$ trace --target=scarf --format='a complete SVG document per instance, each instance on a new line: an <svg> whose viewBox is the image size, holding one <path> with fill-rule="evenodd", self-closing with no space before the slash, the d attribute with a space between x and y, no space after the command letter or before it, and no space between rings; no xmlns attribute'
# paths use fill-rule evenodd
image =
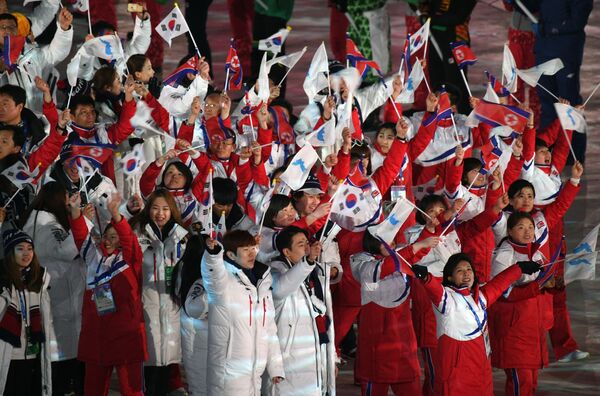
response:
<svg viewBox="0 0 600 396"><path fill-rule="evenodd" d="M0 323L0 339L8 343L17 348L21 348L21 337L23 322L25 320L25 325L29 328L28 337L28 342L33 343L43 343L45 339L42 326L42 320L40 310L40 293L31 292L27 290L19 291L15 288L11 286L11 300L7 309Z"/></svg>

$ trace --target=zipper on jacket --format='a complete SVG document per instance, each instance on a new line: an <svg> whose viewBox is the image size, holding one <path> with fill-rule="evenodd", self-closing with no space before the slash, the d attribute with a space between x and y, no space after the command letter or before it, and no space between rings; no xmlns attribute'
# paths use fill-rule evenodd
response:
<svg viewBox="0 0 600 396"><path fill-rule="evenodd" d="M265 326L266 316L266 298L263 298L263 327Z"/></svg>
<svg viewBox="0 0 600 396"><path fill-rule="evenodd" d="M153 253L153 267L154 281L156 284L158 280L157 277L157 268L156 257L156 253Z"/></svg>
<svg viewBox="0 0 600 396"><path fill-rule="evenodd" d="M249 296L249 325L251 328L252 324L252 298L250 294Z"/></svg>

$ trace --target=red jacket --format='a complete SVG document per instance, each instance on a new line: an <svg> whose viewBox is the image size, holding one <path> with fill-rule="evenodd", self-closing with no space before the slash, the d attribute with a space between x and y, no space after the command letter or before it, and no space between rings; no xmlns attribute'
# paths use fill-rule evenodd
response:
<svg viewBox="0 0 600 396"><path fill-rule="evenodd" d="M93 290L88 289L84 292L82 314L82 324L78 350L78 359L104 366L128 364L142 362L147 359L146 338L141 298L142 270L142 253L137 238L124 217L120 222L112 224L119 236L121 247L120 251L116 252L116 259L112 262L111 269L95 276L106 275L112 272L112 278L108 280L116 308L115 312L99 316L94 301L92 300ZM76 246L81 250L85 243L86 248L82 253L86 258L94 254L86 255L89 243L89 249L96 250L97 248L88 236L88 230L84 217L80 216L77 220L71 220L71 226ZM88 274L98 266L97 261L85 260L88 267ZM98 253L102 256L106 257L103 251Z"/></svg>
<svg viewBox="0 0 600 396"><path fill-rule="evenodd" d="M458 340L446 334L441 334L438 340L435 364L435 378L434 391L435 395L488 396L493 396L492 368L487 354L483 335L470 340ZM491 281L480 288L474 286L472 290L449 287L443 287L440 280L431 276L423 283L431 301L436 307L441 306L446 293L460 294L464 296L473 295L473 300L477 301L479 293L483 295L486 309L490 307L512 283L519 279L521 272L518 266L512 266L497 276ZM440 315L454 315L448 319L451 325L461 322L459 315L473 315L467 311L465 305L465 311L444 312ZM466 334L470 329L464 329ZM456 317L456 322L452 321Z"/></svg>
<svg viewBox="0 0 600 396"><path fill-rule="evenodd" d="M406 300L395 308L385 308L372 301L360 309L358 337L358 350L356 364L356 376L359 380L382 383L389 383L408 382L420 378L420 368L417 355L417 343L411 320L410 305ZM395 264L392 258L388 257L381 264L379 279L383 279L396 271ZM420 251L416 254L412 254L412 246L408 246L399 252L409 263L416 263L428 250ZM406 278L410 285L415 282L410 278Z"/></svg>

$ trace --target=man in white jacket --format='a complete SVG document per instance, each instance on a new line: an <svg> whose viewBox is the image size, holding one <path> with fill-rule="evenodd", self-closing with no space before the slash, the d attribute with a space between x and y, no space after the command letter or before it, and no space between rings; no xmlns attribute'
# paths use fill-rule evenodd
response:
<svg viewBox="0 0 600 396"><path fill-rule="evenodd" d="M261 392L261 377L265 371L273 383L281 383L284 378L283 364L277 336L277 329L274 318L275 314L271 292L272 278L268 267L262 263L256 262L257 244L254 237L247 231L235 230L225 234L222 245L211 239L207 241L207 248L204 254L201 272L209 303L208 320L208 395L221 396L259 396Z"/></svg>
<svg viewBox="0 0 600 396"><path fill-rule="evenodd" d="M59 8L61 1L59 0L42 0L34 8L31 14L27 16L31 23L31 32L35 38L36 37L43 33L43 32L50 24L53 20ZM9 12L7 2L6 0L0 0L0 13ZM14 8L9 11L16 11ZM19 9L19 7L15 7L15 8ZM14 4L10 5L14 6Z"/></svg>
<svg viewBox="0 0 600 396"><path fill-rule="evenodd" d="M321 253L321 242L309 244L307 231L295 226L291 226L280 231L276 238L276 245L281 255L270 262L273 278L273 295L275 306L278 333L286 375L286 381L276 384L268 384L273 388L270 394L282 395L315 396L335 394L334 366L335 352L332 333L331 312L328 312L326 301L332 297L326 286L324 268L316 261Z"/></svg>
<svg viewBox="0 0 600 396"><path fill-rule="evenodd" d="M71 48L73 37L72 21L74 16L63 7L58 15L57 30L50 44L42 47L35 44L26 43L22 52L17 60L18 68L10 74L4 64L0 61L0 85L11 84L20 86L26 91L27 99L27 107L39 116L42 116L43 94L36 88L34 78L39 76L46 80L52 72L53 68L67 57ZM0 50L3 50L5 36L13 36L17 34L17 19L9 14L2 14L0 20Z"/></svg>

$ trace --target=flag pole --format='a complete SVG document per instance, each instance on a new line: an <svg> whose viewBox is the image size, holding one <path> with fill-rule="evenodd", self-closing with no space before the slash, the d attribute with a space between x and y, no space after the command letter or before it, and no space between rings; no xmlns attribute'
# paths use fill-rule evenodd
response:
<svg viewBox="0 0 600 396"><path fill-rule="evenodd" d="M213 226L212 221L213 215L213 211L212 207L213 203L213 192L212 179L213 169L211 168L208 175L209 179L209 206L208 211L209 209L208 216L209 220L208 221L207 228L209 231L209 235L211 239L215 239L213 237Z"/></svg>
<svg viewBox="0 0 600 396"><path fill-rule="evenodd" d="M453 115L452 111L451 114L450 114L453 126L454 134L455 132L455 137L457 141L458 144L461 145L461 142L459 137L458 132L455 121Z"/></svg>
<svg viewBox="0 0 600 396"><path fill-rule="evenodd" d="M459 67L460 73L464 82L469 95L471 97L473 96L470 90L470 88L463 69Z"/></svg>
<svg viewBox="0 0 600 396"><path fill-rule="evenodd" d="M429 93L431 93L432 92L429 84L427 80L427 77L425 72L423 69L423 79L425 83ZM417 62L420 62L419 58L417 56Z"/></svg>
<svg viewBox="0 0 600 396"><path fill-rule="evenodd" d="M459 216L458 215L461 211L472 199L473 198L470 198L465 202L463 204L455 214L450 222L445 228L440 235L440 238L443 237L448 230L456 220ZM477 178L473 179L476 180L476 179Z"/></svg>
<svg viewBox="0 0 600 396"><path fill-rule="evenodd" d="M319 243L322 243L324 239L327 225L331 217L331 207L330 209L323 227L323 230L319 239ZM337 194L340 189L341 183L340 184L330 199L328 203L332 203L334 200Z"/></svg>
<svg viewBox="0 0 600 396"><path fill-rule="evenodd" d="M181 11L177 2L175 2L174 5L180 15L181 15L184 22L186 26L187 32L189 35L193 45L199 57L201 57L201 53L200 52L193 36L189 28L187 21L183 15Z"/></svg>
<svg viewBox="0 0 600 396"><path fill-rule="evenodd" d="M595 87L591 93L583 104L583 106L586 106L589 101L596 92L600 87L600 81Z"/></svg>
<svg viewBox="0 0 600 396"><path fill-rule="evenodd" d="M560 99L554 94L538 82L535 84L541 88L558 101L560 101Z"/></svg>
<svg viewBox="0 0 600 396"><path fill-rule="evenodd" d="M564 128L559 128L563 131L565 138L569 146L570 151L572 156L573 156L574 161L577 161L577 158L575 154L574 150L572 146L571 141L568 137L568 136ZM572 133L576 133L575 131Z"/></svg>
<svg viewBox="0 0 600 396"><path fill-rule="evenodd" d="M538 21L533 15L528 8L524 6L522 2L519 0L515 0L515 2L517 5L530 20L532 23L537 24L538 24Z"/></svg>
<svg viewBox="0 0 600 396"><path fill-rule="evenodd" d="M427 50L429 39L429 30L431 29L428 29L427 34L427 40L424 45L424 50L423 59L427 59ZM431 18L427 18L429 19L425 22L428 23L428 22L430 23Z"/></svg>
<svg viewBox="0 0 600 396"><path fill-rule="evenodd" d="M88 3L87 16L88 22L89 34L92 35L93 35L92 31L91 16L90 10L90 6L89 2L92 0L89 0Z"/></svg>
<svg viewBox="0 0 600 396"><path fill-rule="evenodd" d="M70 103L72 96L74 88L74 86L71 86L70 89L67 102L65 110L66 109L68 109L70 105Z"/></svg>
<svg viewBox="0 0 600 396"><path fill-rule="evenodd" d="M13 201L16 196L22 189L22 187L18 187L17 191L12 195L2 208L2 209L6 209L11 202Z"/></svg>
<svg viewBox="0 0 600 396"><path fill-rule="evenodd" d="M224 91L227 92L229 87L229 81L230 67L227 67L226 73L226 77L224 87Z"/></svg>

